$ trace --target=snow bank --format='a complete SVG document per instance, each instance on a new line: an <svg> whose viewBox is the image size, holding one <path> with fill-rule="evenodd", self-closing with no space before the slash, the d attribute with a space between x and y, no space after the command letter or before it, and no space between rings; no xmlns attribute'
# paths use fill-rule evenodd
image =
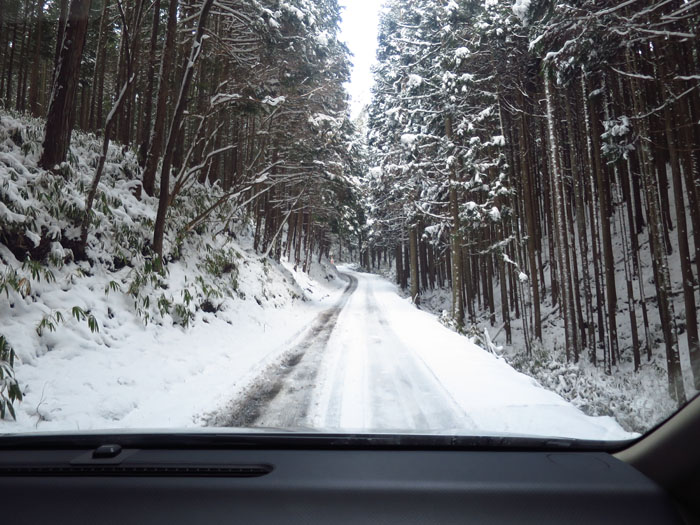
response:
<svg viewBox="0 0 700 525"><path fill-rule="evenodd" d="M65 431L119 428L182 428L202 426L206 413L224 405L246 386L263 366L286 350L298 338L302 337L314 316L343 289L344 283L326 279L319 283L307 277L297 284L291 272L283 266L270 263L264 264L253 254L242 249L238 277L238 297L225 300L216 314L198 311L188 328L179 327L166 317L162 322L146 324L134 313L130 300L122 293L104 291L113 276L101 271L70 284L74 268L67 267L58 273L56 283L38 283L35 291L41 298L41 304L14 298L14 303L0 303L0 316L3 320L2 332L18 352L21 362L15 370L25 398L17 408L17 421L0 421L0 433L32 431ZM45 330L41 336L34 330L44 313L55 311L68 311L77 303L94 314L100 325L99 333L91 333L86 325L70 318L53 331ZM195 272L191 265L180 261L171 265L170 278L173 286ZM314 274L321 275L326 269L315 263ZM3 247L2 258L11 258Z"/></svg>

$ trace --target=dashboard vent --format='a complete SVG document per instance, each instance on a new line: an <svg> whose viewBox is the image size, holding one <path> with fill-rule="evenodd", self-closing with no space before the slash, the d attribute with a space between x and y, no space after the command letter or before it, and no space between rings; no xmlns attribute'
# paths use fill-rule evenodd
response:
<svg viewBox="0 0 700 525"><path fill-rule="evenodd" d="M274 468L269 465L223 465L219 466L211 465L78 465L63 466L37 465L9 465L0 466L0 476L107 476L152 477L237 477L241 478L260 477L269 474Z"/></svg>

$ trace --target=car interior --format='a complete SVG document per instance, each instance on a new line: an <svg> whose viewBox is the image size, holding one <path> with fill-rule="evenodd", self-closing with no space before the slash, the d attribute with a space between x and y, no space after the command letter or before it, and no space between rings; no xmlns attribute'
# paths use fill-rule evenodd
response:
<svg viewBox="0 0 700 525"><path fill-rule="evenodd" d="M700 452L697 445L700 434L700 399L696 398L670 419L643 438L630 444L565 441L495 437L465 438L401 435L326 435L258 433L238 434L101 434L6 436L0 445L0 491L4 500L16 503L4 509L5 523L355 523L521 523L544 524L579 523L700 524Z"/></svg>

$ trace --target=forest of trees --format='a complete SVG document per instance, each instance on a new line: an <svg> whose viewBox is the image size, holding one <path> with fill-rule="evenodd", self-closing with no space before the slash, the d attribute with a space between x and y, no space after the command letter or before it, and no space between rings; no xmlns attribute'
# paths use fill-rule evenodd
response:
<svg viewBox="0 0 700 525"><path fill-rule="evenodd" d="M360 167L356 162L357 133L347 118L347 95L343 87L349 76L349 52L337 38L340 9L336 0L257 0L0 0L0 108L47 119L39 166L65 176L72 130L77 129L97 134L103 145L90 188L86 188L84 209L75 222L79 237L62 231L61 243L79 259L88 258L92 216L110 142L138 153L140 172L123 174L137 182L134 193L157 198L157 211L150 248L156 267L168 258L168 230L174 238L195 230L215 212L234 202L255 225L254 241L257 252L279 259L284 253L306 268L312 252L327 253L337 235L354 228L353 196L347 177ZM168 209L194 185L211 187L210 200L199 215L182 224L172 224ZM48 250L49 239L36 246L11 237L14 233L0 228L4 243L14 249L22 260L26 255L40 261Z"/></svg>
<svg viewBox="0 0 700 525"><path fill-rule="evenodd" d="M110 142L138 155L138 172L123 172L135 194L155 209L148 253L157 268L167 262L176 239L195 231L223 209L245 210L258 254L279 259L285 256L306 270L313 253L328 255L342 240L360 248L362 266L371 268L390 260L400 284L418 304L423 292L439 288L451 289L452 321L459 331L483 322L500 327L511 344L516 325L528 354L549 326L560 326L566 357L573 362L586 360L610 375L623 360L638 369L663 347L670 395L680 404L687 398L681 362L689 363L696 390L700 388L698 315L700 259L700 0L514 0L388 0L381 18L373 100L366 116L366 144L349 118L345 82L349 80L350 56L337 34L341 11L337 0L0 0L0 105L4 111L47 119L39 167L70 178L71 134L76 129L96 134L103 146L72 229L61 232L60 241L79 260L89 259L94 230L93 212ZM53 239L43 230L40 242L28 242L21 234L0 224L0 239L20 259L44 259ZM172 214L172 207L194 187L207 189L208 199L195 216ZM364 197L358 197L357 180L364 181Z"/></svg>
<svg viewBox="0 0 700 525"><path fill-rule="evenodd" d="M657 347L665 348L669 393L680 404L687 398L682 378L681 352L688 356L696 389L700 387L700 353L697 315L700 262L700 3L696 0L573 0L462 1L390 0L381 21L373 103L369 109L370 195L369 214L373 217L364 264L376 266L380 258L394 261L398 281L418 303L422 292L442 286L452 288L452 319L460 330L479 321L502 327L509 344L517 318L528 353L532 342L542 340L545 317L563 327L561 344L569 361L587 360L610 374L623 359L639 369Z"/></svg>

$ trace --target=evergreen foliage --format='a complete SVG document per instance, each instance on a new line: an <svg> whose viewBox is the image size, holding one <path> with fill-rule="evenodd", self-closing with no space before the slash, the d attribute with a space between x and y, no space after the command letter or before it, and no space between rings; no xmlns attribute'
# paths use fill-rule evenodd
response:
<svg viewBox="0 0 700 525"><path fill-rule="evenodd" d="M373 103L369 107L368 142L372 168L367 180L372 231L367 261L385 253L395 260L397 282L419 303L420 296L444 285L452 289L451 325L458 329L485 322L503 332L509 344L515 330L528 357L535 343L562 347L568 363L584 359L611 375L629 362L636 372L653 359L661 339L669 394L679 405L686 401L688 388L700 389L700 356L697 315L700 227L699 189L700 107L697 3L532 0L512 3L497 0L445 2L390 0L381 21ZM681 365L683 353L691 364L685 385ZM679 309L689 314L683 322Z"/></svg>

